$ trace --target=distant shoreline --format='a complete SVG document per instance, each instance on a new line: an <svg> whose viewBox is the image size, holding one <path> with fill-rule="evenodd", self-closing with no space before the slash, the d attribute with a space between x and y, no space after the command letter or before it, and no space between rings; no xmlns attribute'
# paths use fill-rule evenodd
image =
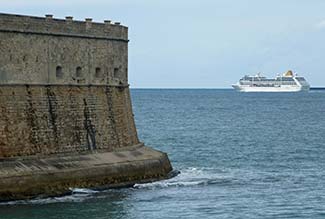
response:
<svg viewBox="0 0 325 219"><path fill-rule="evenodd" d="M313 87L311 88L309 89L311 90L325 90L325 87Z"/></svg>
<svg viewBox="0 0 325 219"><path fill-rule="evenodd" d="M132 88L130 89L143 90L147 90L145 89L152 90L235 90L232 88ZM325 87L311 87L310 90L325 90Z"/></svg>

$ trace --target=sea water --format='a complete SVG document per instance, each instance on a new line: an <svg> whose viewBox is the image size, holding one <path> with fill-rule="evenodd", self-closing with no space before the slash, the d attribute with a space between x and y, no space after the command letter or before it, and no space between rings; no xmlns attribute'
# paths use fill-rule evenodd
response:
<svg viewBox="0 0 325 219"><path fill-rule="evenodd" d="M325 91L312 91L308 93L238 93L232 90L148 89L133 89L131 92L135 117L139 138L148 145L168 153L174 168L182 172L177 176L168 180L145 184L138 184L131 188L100 191L72 188L73 194L68 196L27 201L8 202L0 204L0 219L50 219L73 218L79 219L130 218L325 218Z"/></svg>

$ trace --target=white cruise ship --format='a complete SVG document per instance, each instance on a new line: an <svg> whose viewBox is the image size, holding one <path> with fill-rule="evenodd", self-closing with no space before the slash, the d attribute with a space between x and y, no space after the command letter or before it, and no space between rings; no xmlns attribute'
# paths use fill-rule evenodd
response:
<svg viewBox="0 0 325 219"><path fill-rule="evenodd" d="M278 75L275 79L269 79L259 74L255 76L245 76L241 79L240 79L238 83L232 85L232 87L238 91L243 92L290 92L309 91L310 87L309 83L305 79L305 78L296 74L294 74L290 70L282 75Z"/></svg>

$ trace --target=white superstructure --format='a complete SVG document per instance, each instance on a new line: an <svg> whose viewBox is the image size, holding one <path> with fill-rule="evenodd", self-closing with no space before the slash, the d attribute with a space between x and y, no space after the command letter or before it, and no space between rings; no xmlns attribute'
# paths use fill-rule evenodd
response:
<svg viewBox="0 0 325 219"><path fill-rule="evenodd" d="M265 77L258 74L254 76L245 76L241 79L240 79L238 83L232 85L232 87L238 91L243 92L290 92L309 91L310 87L309 83L305 79L305 78L292 73L292 71L288 71L288 72L280 76L280 75L273 79L269 79Z"/></svg>

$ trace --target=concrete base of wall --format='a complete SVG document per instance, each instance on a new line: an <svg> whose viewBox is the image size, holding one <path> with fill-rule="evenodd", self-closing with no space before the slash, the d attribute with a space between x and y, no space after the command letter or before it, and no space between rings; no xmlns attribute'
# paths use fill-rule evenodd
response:
<svg viewBox="0 0 325 219"><path fill-rule="evenodd" d="M36 156L23 158L8 158L0 160L0 201L16 200L21 199L29 199L41 196L41 197L54 196L70 193L72 188L79 188L84 187L101 189L106 188L130 186L136 183L153 181L167 178L172 169L170 162L166 154L141 145L137 145L129 148L124 148L119 151L109 152L96 152L80 154L58 154L54 156L40 157Z"/></svg>

